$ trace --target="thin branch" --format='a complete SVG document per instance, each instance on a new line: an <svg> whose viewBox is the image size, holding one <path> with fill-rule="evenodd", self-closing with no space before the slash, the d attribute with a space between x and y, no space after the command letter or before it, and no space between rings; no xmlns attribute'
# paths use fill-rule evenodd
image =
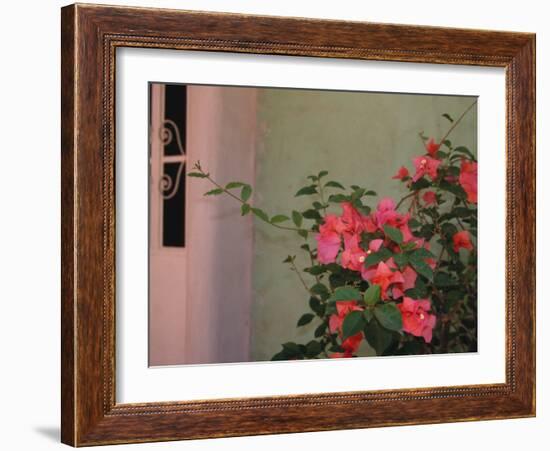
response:
<svg viewBox="0 0 550 451"><path fill-rule="evenodd" d="M205 176L205 178L211 182L215 186L222 191L242 204L246 204L247 203L211 178L209 174L204 172L201 167L197 162L194 167L195 169ZM292 227L285 226L278 224L273 223L270 221L264 221L274 227L284 230L292 231L297 232L302 230L309 234L310 234L315 232L305 229L300 229Z"/></svg>
<svg viewBox="0 0 550 451"><path fill-rule="evenodd" d="M395 209L397 210L405 200L415 195L416 193L416 191L414 191L409 194L403 197L398 203Z"/></svg>
<svg viewBox="0 0 550 451"><path fill-rule="evenodd" d="M447 132L439 142L439 146L441 146L447 138L456 127L470 110L477 104L477 98L461 115L452 125Z"/></svg>
<svg viewBox="0 0 550 451"><path fill-rule="evenodd" d="M311 295L311 291L310 289L303 278L296 265L295 264L294 259L290 259L290 262L292 270L297 274L300 281L308 293L309 294Z"/></svg>

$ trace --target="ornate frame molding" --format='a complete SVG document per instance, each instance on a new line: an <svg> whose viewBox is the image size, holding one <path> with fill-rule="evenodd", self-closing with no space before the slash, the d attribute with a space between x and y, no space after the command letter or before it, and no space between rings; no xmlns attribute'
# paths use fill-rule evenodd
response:
<svg viewBox="0 0 550 451"><path fill-rule="evenodd" d="M203 13L156 9L115 7L76 4L62 9L62 408L62 441L74 446L292 432L534 416L535 412L535 36L531 34L272 17ZM114 169L115 147L115 112L114 99L116 52L117 47L139 47L306 56L506 67L507 124L506 237L506 383L502 384L306 395L139 404L117 404L115 397L115 187Z"/></svg>

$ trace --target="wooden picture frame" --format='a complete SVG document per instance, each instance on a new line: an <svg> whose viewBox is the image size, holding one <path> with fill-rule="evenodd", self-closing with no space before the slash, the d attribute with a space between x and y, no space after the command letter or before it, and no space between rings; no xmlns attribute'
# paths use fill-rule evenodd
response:
<svg viewBox="0 0 550 451"><path fill-rule="evenodd" d="M312 431L445 422L527 417L535 416L535 34L520 33L226 14L76 4L62 8L62 355L62 442L77 446ZM119 47L135 47L357 59L501 67L506 68L506 194L506 250L506 383L500 384L440 387L307 395L133 404L118 404L115 398L115 235L114 124L115 50Z"/></svg>

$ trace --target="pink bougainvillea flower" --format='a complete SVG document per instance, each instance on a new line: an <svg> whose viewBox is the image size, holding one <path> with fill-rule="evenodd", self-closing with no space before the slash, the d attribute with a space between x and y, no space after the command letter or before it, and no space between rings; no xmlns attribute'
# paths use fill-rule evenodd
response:
<svg viewBox="0 0 550 451"><path fill-rule="evenodd" d="M342 253L342 267L355 271L361 271L364 262L366 258L367 253L359 246L359 235L357 234L352 235L346 234L344 237L344 250Z"/></svg>
<svg viewBox="0 0 550 451"><path fill-rule="evenodd" d="M382 229L383 225L389 222L394 221L398 214L395 210L396 206L395 201L391 198L387 197L380 200L377 206L377 209L375 213L375 218L377 226Z"/></svg>
<svg viewBox="0 0 550 451"><path fill-rule="evenodd" d="M414 157L413 161L416 171L415 175L411 178L414 183L425 175L429 176L433 181L437 176L437 170L441 163L441 161L432 158L427 156Z"/></svg>
<svg viewBox="0 0 550 451"><path fill-rule="evenodd" d="M378 251L382 245L383 244L383 240L381 239L374 239L369 242L369 248L367 252L367 254L373 253Z"/></svg>
<svg viewBox="0 0 550 451"><path fill-rule="evenodd" d="M477 203L477 163L465 160L463 160L461 165L459 177L459 182L462 187L466 193L468 202L473 203Z"/></svg>
<svg viewBox="0 0 550 451"><path fill-rule="evenodd" d="M334 215L327 215L324 219L324 223L319 228L319 232L316 236L317 242L317 257L320 263L326 264L335 262L340 248L341 240L338 232L339 224L339 219Z"/></svg>
<svg viewBox="0 0 550 451"><path fill-rule="evenodd" d="M396 284L392 289L392 294L393 298L398 298L404 296L406 290L414 288L416 284L417 274L415 270L409 266L406 266L402 273L403 279L403 283Z"/></svg>
<svg viewBox="0 0 550 451"><path fill-rule="evenodd" d="M360 332L350 337L349 337L342 342L341 346L345 352L339 352L330 354L328 358L349 358L353 357L353 355L358 349L363 338L363 334L364 333Z"/></svg>
<svg viewBox="0 0 550 451"><path fill-rule="evenodd" d="M427 191L423 194L422 198L427 206L431 205L436 204L437 200L436 193L433 191Z"/></svg>
<svg viewBox="0 0 550 451"><path fill-rule="evenodd" d="M384 241L385 240L379 239L374 239L369 242L368 250L366 252L367 256L371 254L379 251ZM377 266L373 265L368 267L363 266L361 269L361 275L364 280L369 280L375 275Z"/></svg>
<svg viewBox="0 0 550 451"><path fill-rule="evenodd" d="M439 144L435 142L434 138L430 138L426 143L425 146L426 150L431 157L435 157L440 147L440 145Z"/></svg>
<svg viewBox="0 0 550 451"><path fill-rule="evenodd" d="M371 233L376 232L378 228L376 224L374 214L370 214L372 215L364 216L363 219L363 225L366 232Z"/></svg>
<svg viewBox="0 0 550 451"><path fill-rule="evenodd" d="M461 231L453 234L453 248L455 252L458 252L461 247L468 250L473 250L473 245L470 238L470 234L466 231Z"/></svg>
<svg viewBox="0 0 550 451"><path fill-rule="evenodd" d="M381 296L382 299L388 299L387 291L390 285L397 283L403 283L404 279L402 273L397 270L392 270L385 262L380 262L377 267L375 272L370 281L372 283L380 286Z"/></svg>
<svg viewBox="0 0 550 451"><path fill-rule="evenodd" d="M426 343L430 343L432 339L432 332L436 322L436 316L429 313L431 309L430 301L426 299L414 300L408 297L404 297L403 302L398 305L402 315L403 325L403 331L419 337L423 337Z"/></svg>
<svg viewBox="0 0 550 451"><path fill-rule="evenodd" d="M390 222L390 225L399 229L402 233L404 242L408 242L414 238L408 224L410 219L410 214L407 214L402 215L398 215L393 222Z"/></svg>
<svg viewBox="0 0 550 451"><path fill-rule="evenodd" d="M400 214L395 209L396 205L393 199L389 198L384 198L378 203L377 210L374 214L375 222L379 229L383 231L384 225L388 225L398 229L402 232L404 241L407 242L414 238L409 228L408 223L410 218L410 214Z"/></svg>
<svg viewBox="0 0 550 451"><path fill-rule="evenodd" d="M343 212L339 219L339 225L338 229L340 233L345 233L354 234L361 233L365 228L364 221L363 217L351 203L347 202L343 202L341 205Z"/></svg>
<svg viewBox="0 0 550 451"><path fill-rule="evenodd" d="M342 342L341 346L344 350L344 357L351 357L358 349L363 338L363 333L359 331L359 333L347 338Z"/></svg>
<svg viewBox="0 0 550 451"><path fill-rule="evenodd" d="M397 179L402 180L409 176L409 172L407 168L403 166L401 166L398 170L396 174L391 178L393 179Z"/></svg>

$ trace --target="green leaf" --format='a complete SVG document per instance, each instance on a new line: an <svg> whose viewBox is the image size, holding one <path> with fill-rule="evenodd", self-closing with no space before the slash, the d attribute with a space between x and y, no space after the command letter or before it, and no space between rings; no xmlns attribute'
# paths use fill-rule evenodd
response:
<svg viewBox="0 0 550 451"><path fill-rule="evenodd" d="M372 320L373 316L373 314L371 310L367 309L368 310L363 311L363 315L365 319L366 322L368 323Z"/></svg>
<svg viewBox="0 0 550 451"><path fill-rule="evenodd" d="M311 185L301 188L295 195L295 197L303 195L308 195L315 194L317 193L316 186L317 185Z"/></svg>
<svg viewBox="0 0 550 451"><path fill-rule="evenodd" d="M455 304L463 299L466 293L462 291L458 290L451 290L445 294L445 306L448 312L451 308L453 308Z"/></svg>
<svg viewBox="0 0 550 451"><path fill-rule="evenodd" d="M271 359L271 361L279 361L288 360L288 356L286 352L284 350L274 355Z"/></svg>
<svg viewBox="0 0 550 451"><path fill-rule="evenodd" d="M431 252L424 248L418 248L411 253L411 257L414 259L422 260L423 259L429 258L433 258L434 256Z"/></svg>
<svg viewBox="0 0 550 451"><path fill-rule="evenodd" d="M450 175L457 177L460 175L460 168L455 166L449 166L447 169L447 173Z"/></svg>
<svg viewBox="0 0 550 451"><path fill-rule="evenodd" d="M292 212L292 219L296 227L300 228L302 224L302 215L298 211L294 210Z"/></svg>
<svg viewBox="0 0 550 451"><path fill-rule="evenodd" d="M290 220L290 219L288 216L284 215L276 215L271 218L271 223L274 224L275 224L283 222Z"/></svg>
<svg viewBox="0 0 550 451"><path fill-rule="evenodd" d="M371 212L371 208L368 206L360 206L356 208L359 210L360 214L361 212L364 216L368 216Z"/></svg>
<svg viewBox="0 0 550 451"><path fill-rule="evenodd" d="M443 233L446 237L450 238L456 234L458 230L456 226L453 224L449 223L446 223L442 224L441 229Z"/></svg>
<svg viewBox="0 0 550 451"><path fill-rule="evenodd" d="M325 272L326 270L325 266L321 265L315 265L311 267L304 270L314 276L319 275Z"/></svg>
<svg viewBox="0 0 550 451"><path fill-rule="evenodd" d="M448 181L444 180L443 179L440 183L440 188L443 190L447 191L460 198L461 199L466 199L466 194L464 190L461 186L449 183Z"/></svg>
<svg viewBox="0 0 550 451"><path fill-rule="evenodd" d="M366 190L363 188L359 187L355 187L354 190L354 192L352 194L352 200L359 199L363 196Z"/></svg>
<svg viewBox="0 0 550 451"><path fill-rule="evenodd" d="M245 185L242 187L241 194L241 199L245 202L249 199L252 193L252 187L251 189L250 185Z"/></svg>
<svg viewBox="0 0 550 451"><path fill-rule="evenodd" d="M476 161L476 159L475 157L469 149L463 146L459 146L454 149L454 152L462 153L468 156L474 161Z"/></svg>
<svg viewBox="0 0 550 451"><path fill-rule="evenodd" d="M401 313L394 303L385 303L375 307L374 311L374 315L383 327L389 330L398 331L402 329L402 318Z"/></svg>
<svg viewBox="0 0 550 451"><path fill-rule="evenodd" d="M325 176L328 175L328 171L324 170L322 171L320 171L318 175L318 179L320 179Z"/></svg>
<svg viewBox="0 0 550 451"><path fill-rule="evenodd" d="M301 229L296 232L303 238L306 239L308 238L308 234L307 230Z"/></svg>
<svg viewBox="0 0 550 451"><path fill-rule="evenodd" d="M443 116L441 117L443 117L450 121L451 123L455 121L453 119L449 114L445 113L441 115Z"/></svg>
<svg viewBox="0 0 550 451"><path fill-rule="evenodd" d="M231 182L226 185L226 189L231 189L241 187L245 185L244 183L240 182Z"/></svg>
<svg viewBox="0 0 550 451"><path fill-rule="evenodd" d="M362 331L366 324L363 315L363 311L352 311L348 313L344 319L342 326L342 330L343 338L345 339L356 334L361 331Z"/></svg>
<svg viewBox="0 0 550 451"><path fill-rule="evenodd" d="M243 216L247 214L251 211L251 208L249 204L245 203L241 205L241 215Z"/></svg>
<svg viewBox="0 0 550 451"><path fill-rule="evenodd" d="M258 208L253 208L255 207L251 208L251 209L254 214L255 215L259 218L268 223L269 223L269 218L267 214L262 210Z"/></svg>
<svg viewBox="0 0 550 451"><path fill-rule="evenodd" d="M224 192L223 189L216 188L216 189L211 190L207 192L204 194L205 196L212 195L218 195L223 193Z"/></svg>
<svg viewBox="0 0 550 451"><path fill-rule="evenodd" d="M293 262L295 257L289 255L289 256L286 257L284 261L283 259L283 263L289 263Z"/></svg>
<svg viewBox="0 0 550 451"><path fill-rule="evenodd" d="M388 225L384 225L383 228L386 235L387 236L393 241L398 244L401 244L403 241L403 236L402 232L398 229L390 226Z"/></svg>
<svg viewBox="0 0 550 451"><path fill-rule="evenodd" d="M408 251L412 250L416 248L417 244L416 242L410 242L406 243L402 243L400 246L400 248L404 251ZM430 225L431 227L431 224Z"/></svg>
<svg viewBox="0 0 550 451"><path fill-rule="evenodd" d="M431 186L431 184L426 178L422 177L411 185L411 190L416 191L426 188Z"/></svg>
<svg viewBox="0 0 550 451"><path fill-rule="evenodd" d="M380 286L378 285L373 284L365 291L364 296L364 300L367 305L375 305L379 300L380 302L381 293Z"/></svg>
<svg viewBox="0 0 550 451"><path fill-rule="evenodd" d="M329 291L327 287L323 284L321 283L317 283L311 287L310 291L314 294L325 295L329 293Z"/></svg>
<svg viewBox="0 0 550 451"><path fill-rule="evenodd" d="M309 303L310 309L314 312L319 316L323 316L325 310L324 306L318 298L314 297L310 297Z"/></svg>
<svg viewBox="0 0 550 451"><path fill-rule="evenodd" d="M372 253L367 256L364 263L364 266L367 267L374 265L389 258L393 255L391 251L390 251L386 248L381 248L378 252Z"/></svg>
<svg viewBox="0 0 550 451"><path fill-rule="evenodd" d="M288 342L283 344L282 345L283 349L289 354L288 357L292 357L302 355L302 353L300 348L297 343L292 342Z"/></svg>
<svg viewBox="0 0 550 451"><path fill-rule="evenodd" d="M407 254L401 253L403 254L394 254L394 261L399 268L401 268L405 267L408 263L409 258L408 258Z"/></svg>
<svg viewBox="0 0 550 451"><path fill-rule="evenodd" d="M209 176L206 174L201 173L197 172L190 172L186 174L191 177L201 178L205 178Z"/></svg>
<svg viewBox="0 0 550 451"><path fill-rule="evenodd" d="M344 202L349 201L349 197L345 195L341 194L334 194L329 196L328 201L332 203L340 203Z"/></svg>
<svg viewBox="0 0 550 451"><path fill-rule="evenodd" d="M423 261L424 260L414 258L410 258L410 262L413 267L417 272L425 277L430 280L433 278L433 271L429 265Z"/></svg>
<svg viewBox="0 0 550 451"><path fill-rule="evenodd" d="M318 338L324 335L325 332L327 327L327 324L323 322L323 323L316 328L314 332L314 336L317 338Z"/></svg>
<svg viewBox="0 0 550 451"><path fill-rule="evenodd" d="M467 217L472 215L476 213L476 209L471 209L464 207L456 207L458 208L454 208L451 212L452 215L460 217Z"/></svg>
<svg viewBox="0 0 550 451"><path fill-rule="evenodd" d="M357 300L361 300L362 298L360 291L354 288L350 287L338 287L329 299L329 302L344 301Z"/></svg>
<svg viewBox="0 0 550 451"><path fill-rule="evenodd" d="M315 340L311 340L306 346L306 350L305 353L307 358L313 358L317 356L322 350L323 349L321 343Z"/></svg>
<svg viewBox="0 0 550 451"><path fill-rule="evenodd" d="M375 350L377 355L382 355L385 350L389 347L393 340L392 332L382 327L377 320L371 320L365 328L364 330L365 338L371 347Z"/></svg>
<svg viewBox="0 0 550 451"><path fill-rule="evenodd" d="M303 326L306 325L312 321L314 317L314 315L310 313L304 313L300 318L297 323L297 327Z"/></svg>
<svg viewBox="0 0 550 451"><path fill-rule="evenodd" d="M328 206L324 205L317 201L315 201L314 203L313 201L313 205L316 210L319 210L324 208Z"/></svg>
<svg viewBox="0 0 550 451"><path fill-rule="evenodd" d="M435 285L439 288L444 288L455 285L458 283L453 279L451 277L448 273L443 272L439 272L434 276L434 281Z"/></svg>
<svg viewBox="0 0 550 451"><path fill-rule="evenodd" d="M328 187L338 188L344 190L345 190L345 187L341 184L338 182L334 181L330 181L324 184L326 185L323 186Z"/></svg>
<svg viewBox="0 0 550 451"><path fill-rule="evenodd" d="M313 209L310 209L303 212L302 211L302 216L307 219L317 220L321 220L322 218L320 214L317 210Z"/></svg>

